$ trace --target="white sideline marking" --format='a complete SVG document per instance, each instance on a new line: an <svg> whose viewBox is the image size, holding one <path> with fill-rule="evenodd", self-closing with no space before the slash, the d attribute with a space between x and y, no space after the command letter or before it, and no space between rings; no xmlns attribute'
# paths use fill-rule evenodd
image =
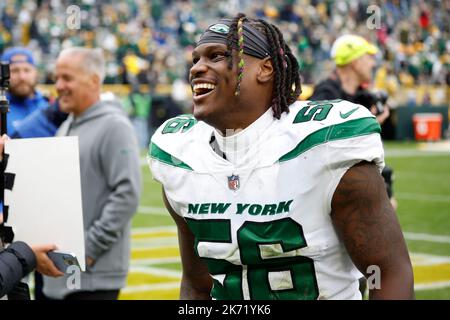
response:
<svg viewBox="0 0 450 320"><path fill-rule="evenodd" d="M439 157L448 156L450 153L449 151L427 151L411 150L389 149L385 149L385 152L386 158L392 158L413 157Z"/></svg>
<svg viewBox="0 0 450 320"><path fill-rule="evenodd" d="M141 206L138 209L137 213L139 214L156 215L160 215L169 216L169 214L165 208L163 207L142 206Z"/></svg>
<svg viewBox="0 0 450 320"><path fill-rule="evenodd" d="M424 173L409 171L395 170L394 176L394 181L398 179L398 177L404 178L408 178L416 180L424 181L428 181L438 183L442 183L443 181L450 180L450 173L446 174L440 173L426 172L425 176Z"/></svg>
<svg viewBox="0 0 450 320"><path fill-rule="evenodd" d="M180 281L176 281L178 282L168 282L156 284L146 285L129 286L121 290L121 293L126 294L127 294L150 291L156 291L169 290L178 289L180 286Z"/></svg>
<svg viewBox="0 0 450 320"><path fill-rule="evenodd" d="M132 234L135 235L150 233L167 232L172 232L176 234L177 232L177 227L175 226L159 226L157 227L150 227L136 228L132 228Z"/></svg>
<svg viewBox="0 0 450 320"><path fill-rule="evenodd" d="M161 268L145 266L133 266L130 268L130 272L141 273L160 276L178 278L176 279L181 279L181 275L182 275L181 271L165 269Z"/></svg>
<svg viewBox="0 0 450 320"><path fill-rule="evenodd" d="M432 290L450 287L450 281L438 281L436 282L432 282L424 284L418 284L414 285L414 289L418 291L423 290Z"/></svg>
<svg viewBox="0 0 450 320"><path fill-rule="evenodd" d="M446 264L450 263L450 256L445 256L426 254L424 253L410 252L410 256L412 261L413 266L429 266L442 264Z"/></svg>
<svg viewBox="0 0 450 320"><path fill-rule="evenodd" d="M409 240L418 240L431 242L446 243L450 243L450 236L440 235L435 235L423 233L403 232L405 238Z"/></svg>
<svg viewBox="0 0 450 320"><path fill-rule="evenodd" d="M132 249L149 248L171 247L178 246L178 241L176 236L171 236L173 237L161 237L153 238L137 239L133 239L132 242Z"/></svg>
<svg viewBox="0 0 450 320"><path fill-rule="evenodd" d="M422 150L430 151L445 152L450 152L450 141L441 141L439 142L424 142L419 144L419 149Z"/></svg>
<svg viewBox="0 0 450 320"><path fill-rule="evenodd" d="M399 199L403 199L420 201L437 202L446 202L450 203L450 195L436 194L427 194L413 193L409 193L395 192L395 197Z"/></svg>
<svg viewBox="0 0 450 320"><path fill-rule="evenodd" d="M131 265L134 266L138 266L155 265L169 263L181 263L181 259L180 256L173 256L175 257L160 258L156 258L136 259L131 259Z"/></svg>

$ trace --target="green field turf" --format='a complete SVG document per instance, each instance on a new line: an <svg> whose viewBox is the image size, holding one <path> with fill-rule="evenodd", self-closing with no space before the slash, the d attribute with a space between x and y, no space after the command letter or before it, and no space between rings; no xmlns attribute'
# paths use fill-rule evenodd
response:
<svg viewBox="0 0 450 320"><path fill-rule="evenodd" d="M429 144L409 143L385 143L386 163L394 168L395 177L394 184L395 195L398 201L398 216L403 229L414 267L416 291L416 299L450 299L450 143ZM144 189L139 212L133 220L133 249L128 287L121 293L121 299L177 299L179 293L180 267L176 231L173 222L163 208L160 186L152 180L148 167L143 164Z"/></svg>

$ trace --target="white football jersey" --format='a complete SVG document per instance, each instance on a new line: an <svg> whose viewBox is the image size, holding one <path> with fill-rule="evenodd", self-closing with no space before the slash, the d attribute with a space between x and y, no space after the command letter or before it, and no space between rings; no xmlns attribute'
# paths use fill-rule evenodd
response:
<svg viewBox="0 0 450 320"><path fill-rule="evenodd" d="M170 204L177 214L184 218L195 237L195 252L207 265L214 282L211 296L215 299L361 299L357 280L360 275L335 231L330 217L332 196L341 178L349 168L361 161L375 162L381 170L384 165L384 154L380 136L380 127L373 115L363 106L340 100L331 101L297 102L291 105L289 114L284 113L279 120L274 118L270 109L258 120L236 136L235 146L226 146L226 150L244 150L230 161L213 150L210 143L215 129L202 121L198 122L190 115L183 115L166 121L152 137L149 153L149 163L154 178L162 184Z"/></svg>

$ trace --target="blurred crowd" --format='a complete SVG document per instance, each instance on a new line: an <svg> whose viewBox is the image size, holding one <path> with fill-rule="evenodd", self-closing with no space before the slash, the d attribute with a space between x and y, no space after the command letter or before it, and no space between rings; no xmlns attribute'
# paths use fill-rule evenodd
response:
<svg viewBox="0 0 450 320"><path fill-rule="evenodd" d="M449 32L450 0L384 0L380 1L322 0L269 0L261 1L239 0L195 0L191 1L171 0L126 0L122 1L102 0L1 0L0 5L0 52L9 46L18 45L31 47L38 61L42 83L51 83L55 58L62 49L71 46L102 47L107 59L106 83L149 84L152 91L157 84L171 84L186 80L192 49L202 30L219 17L233 15L240 11L250 16L264 18L276 23L293 49L301 66L303 82L313 84L326 77L333 66L329 58L329 51L334 40L343 33L356 33L377 44L381 50L378 59L379 66L375 79L381 85L388 83L404 85L425 84L450 84L450 41Z"/></svg>

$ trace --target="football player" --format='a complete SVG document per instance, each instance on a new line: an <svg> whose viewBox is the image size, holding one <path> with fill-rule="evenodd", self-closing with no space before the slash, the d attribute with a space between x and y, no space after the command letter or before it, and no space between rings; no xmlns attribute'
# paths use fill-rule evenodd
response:
<svg viewBox="0 0 450 320"><path fill-rule="evenodd" d="M166 121L151 138L149 161L153 177L162 184L165 205L177 224L183 271L180 298L189 299L362 299L358 287L358 269L365 275L374 279L370 291L370 299L413 299L413 274L410 259L398 221L386 193L380 172L384 164L379 124L367 109L343 100L304 102L296 102L301 91L298 64L279 29L263 20L256 20L239 13L234 19L222 19L204 31L192 54L193 65L190 71L190 80L193 93L193 115L183 115Z"/></svg>

